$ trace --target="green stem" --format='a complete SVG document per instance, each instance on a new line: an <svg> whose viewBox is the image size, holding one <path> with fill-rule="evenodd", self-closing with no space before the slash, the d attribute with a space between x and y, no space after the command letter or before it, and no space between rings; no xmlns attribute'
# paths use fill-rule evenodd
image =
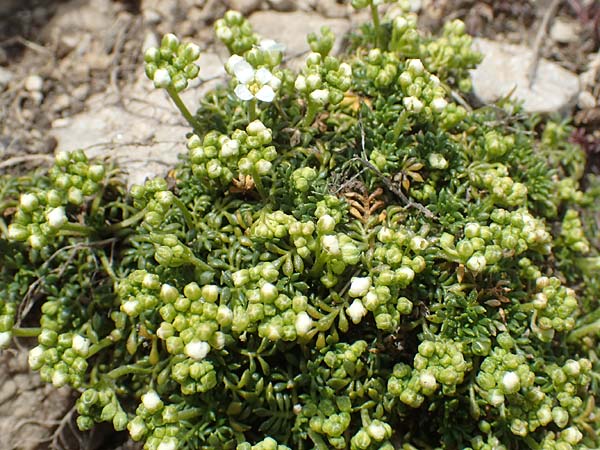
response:
<svg viewBox="0 0 600 450"><path fill-rule="evenodd" d="M191 230L195 229L195 225L193 217L186 206L181 200L181 199L175 196L176 197L173 197L174 204L179 208L183 215L187 226Z"/></svg>
<svg viewBox="0 0 600 450"><path fill-rule="evenodd" d="M308 102L308 106L304 121L304 126L308 128L309 127L311 126L315 118L318 109L316 105L309 100Z"/></svg>
<svg viewBox="0 0 600 450"><path fill-rule="evenodd" d="M88 354L88 358L92 356L105 348L109 347L111 345L115 342L115 340L109 336L104 338L97 343L90 346Z"/></svg>
<svg viewBox="0 0 600 450"><path fill-rule="evenodd" d="M100 252L100 258L102 265L106 272L111 278L113 282L113 283L117 283L118 279L105 253L104 252Z"/></svg>
<svg viewBox="0 0 600 450"><path fill-rule="evenodd" d="M370 6L373 23L375 30L375 47L379 47L380 35L380 20L378 10L376 5L371 0L370 5Z"/></svg>
<svg viewBox="0 0 600 450"><path fill-rule="evenodd" d="M31 328L14 328L12 329L12 333L14 337L38 337L41 332L42 328L37 327L33 327Z"/></svg>
<svg viewBox="0 0 600 450"><path fill-rule="evenodd" d="M146 213L146 209L144 208L128 218L118 223L112 225L108 227L108 231L112 232L127 228L139 221L143 219Z"/></svg>
<svg viewBox="0 0 600 450"><path fill-rule="evenodd" d="M262 183L261 175L257 174L255 170L252 174L256 188L260 195L261 199L266 199L267 197L264 187Z"/></svg>
<svg viewBox="0 0 600 450"><path fill-rule="evenodd" d="M68 222L61 226L60 230L63 231L73 232L79 234L87 236L91 235L94 231L94 228L86 225L70 222Z"/></svg>
<svg viewBox="0 0 600 450"><path fill-rule="evenodd" d="M257 110L256 106L257 106L257 99L253 99L248 102L248 106L249 122L253 122L257 117Z"/></svg>
<svg viewBox="0 0 600 450"><path fill-rule="evenodd" d="M183 102L179 95L173 87L169 86L166 90L169 95L176 106L180 111L184 117L188 122L194 129L199 129L200 127L198 123L194 117L189 111Z"/></svg>
<svg viewBox="0 0 600 450"><path fill-rule="evenodd" d="M578 340L585 336L595 334L600 334L600 319L596 320L596 321L578 328L569 333L567 340L569 342L573 342Z"/></svg>
<svg viewBox="0 0 600 450"><path fill-rule="evenodd" d="M146 368L140 367L134 364L130 364L132 365L127 365L121 366L107 373L107 376L112 379L117 379L123 376L130 374L147 374L152 372L154 368Z"/></svg>

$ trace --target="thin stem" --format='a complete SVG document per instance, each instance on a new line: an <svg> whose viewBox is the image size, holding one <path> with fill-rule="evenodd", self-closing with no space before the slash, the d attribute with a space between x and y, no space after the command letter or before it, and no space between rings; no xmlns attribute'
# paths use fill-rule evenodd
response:
<svg viewBox="0 0 600 450"><path fill-rule="evenodd" d="M14 337L38 337L41 332L42 328L37 327L33 327L31 328L14 328L12 329L12 333Z"/></svg>
<svg viewBox="0 0 600 450"><path fill-rule="evenodd" d="M117 379L125 375L132 374L144 374L151 373L154 368L146 368L140 367L134 364L130 364L132 365L127 365L121 366L107 373L107 376L112 379Z"/></svg>
<svg viewBox="0 0 600 450"><path fill-rule="evenodd" d="M94 231L94 228L86 225L70 222L68 222L61 226L60 230L63 231L73 232L87 236L91 235Z"/></svg>
<svg viewBox="0 0 600 450"><path fill-rule="evenodd" d="M254 98L248 102L248 106L249 122L254 122L252 121L256 120L257 114L257 110L256 108L257 104L257 100Z"/></svg>
<svg viewBox="0 0 600 450"><path fill-rule="evenodd" d="M568 342L574 342L587 335L596 334L600 334L600 318L594 322L580 327L572 331L569 335L567 339Z"/></svg>
<svg viewBox="0 0 600 450"><path fill-rule="evenodd" d="M134 224L140 220L143 219L146 213L146 209L144 208L135 214L124 220L118 223L112 225L108 227L108 231L112 231L112 232L127 228Z"/></svg>
<svg viewBox="0 0 600 450"><path fill-rule="evenodd" d="M380 34L380 20L378 10L376 5L374 4L372 0L371 0L370 5L371 12L373 23L375 30L375 46L379 48Z"/></svg>
<svg viewBox="0 0 600 450"><path fill-rule="evenodd" d="M97 343L90 346L88 354L88 357L90 357L113 344L116 341L111 337L109 336L104 338Z"/></svg>
<svg viewBox="0 0 600 450"><path fill-rule="evenodd" d="M192 114L189 111L183 102L179 95L173 87L169 86L166 90L169 95L176 106L180 111L184 117L188 122L194 129L200 129L199 125Z"/></svg>

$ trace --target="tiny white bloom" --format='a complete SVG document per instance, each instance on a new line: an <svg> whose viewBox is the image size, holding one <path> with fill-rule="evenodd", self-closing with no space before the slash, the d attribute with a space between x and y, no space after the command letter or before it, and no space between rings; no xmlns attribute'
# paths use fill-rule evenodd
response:
<svg viewBox="0 0 600 450"><path fill-rule="evenodd" d="M440 97L436 97L431 103L431 106L434 111L438 112L438 113L443 111L446 107L447 106L447 102L444 98Z"/></svg>
<svg viewBox="0 0 600 450"><path fill-rule="evenodd" d="M29 366L34 370L38 370L43 365L44 361L43 357L44 349L43 347L38 345L29 351L28 360Z"/></svg>
<svg viewBox="0 0 600 450"><path fill-rule="evenodd" d="M139 305L139 301L135 299L131 300L129 300L125 302L121 305L121 310L127 314L129 316L133 316L137 314L138 309Z"/></svg>
<svg viewBox="0 0 600 450"><path fill-rule="evenodd" d="M225 334L219 331L216 331L211 340L211 346L218 350L224 348L226 341Z"/></svg>
<svg viewBox="0 0 600 450"><path fill-rule="evenodd" d="M157 450L176 450L177 448L177 441L175 438L169 437L171 438L167 438L161 442L157 448Z"/></svg>
<svg viewBox="0 0 600 450"><path fill-rule="evenodd" d="M302 75L298 75L298 76L295 81L295 89L301 92L304 92L307 88L306 78Z"/></svg>
<svg viewBox="0 0 600 450"><path fill-rule="evenodd" d="M39 203L37 198L34 194L28 193L24 194L22 194L20 198L20 205L25 211L30 212L34 210L38 205Z"/></svg>
<svg viewBox="0 0 600 450"><path fill-rule="evenodd" d="M12 338L12 333L9 331L3 331L5 332L0 332L0 349L7 348ZM30 353L30 358L31 356L31 351Z"/></svg>
<svg viewBox="0 0 600 450"><path fill-rule="evenodd" d="M567 428L560 432L560 437L569 444L576 445L584 437L577 427L572 426L572 427Z"/></svg>
<svg viewBox="0 0 600 450"><path fill-rule="evenodd" d="M134 419L128 423L127 427L129 431L131 438L136 441L140 440L146 432L146 427L142 419L138 421Z"/></svg>
<svg viewBox="0 0 600 450"><path fill-rule="evenodd" d="M322 237L322 245L325 251L330 254L335 256L340 254L340 250L339 241L336 235L327 235Z"/></svg>
<svg viewBox="0 0 600 450"><path fill-rule="evenodd" d="M348 292L351 297L362 297L366 295L369 290L371 286L371 281L370 277L353 277L351 281L351 285Z"/></svg>
<svg viewBox="0 0 600 450"><path fill-rule="evenodd" d="M419 380L419 382L422 387L427 390L432 391L430 390L435 390L437 386L437 382L435 376L430 372L424 372L420 375Z"/></svg>
<svg viewBox="0 0 600 450"><path fill-rule="evenodd" d="M233 69L235 65L242 61L244 61L244 59L242 56L234 54L228 60L225 66L226 71L231 75L234 75L234 71Z"/></svg>
<svg viewBox="0 0 600 450"><path fill-rule="evenodd" d="M352 71L351 66L347 63L341 63L339 67L339 69L342 73L343 75L348 77L352 75Z"/></svg>
<svg viewBox="0 0 600 450"><path fill-rule="evenodd" d="M346 309L346 312L351 319L354 324L358 324L367 313L367 310L359 299L355 299L351 305Z"/></svg>
<svg viewBox="0 0 600 450"><path fill-rule="evenodd" d="M501 382L504 392L509 393L513 393L517 392L520 388L520 380L517 374L513 371L509 371L504 374Z"/></svg>
<svg viewBox="0 0 600 450"><path fill-rule="evenodd" d="M311 91L318 89L321 87L322 83L320 75L316 74L311 74L306 77L306 82L307 88Z"/></svg>
<svg viewBox="0 0 600 450"><path fill-rule="evenodd" d="M90 340L78 334L75 334L72 339L72 346L73 350L81 356L86 357L89 351L90 344Z"/></svg>
<svg viewBox="0 0 600 450"><path fill-rule="evenodd" d="M312 327L313 323L312 319L306 312L302 311L296 316L295 325L296 331L299 336L305 336Z"/></svg>
<svg viewBox="0 0 600 450"><path fill-rule="evenodd" d="M331 215L327 214L321 216L318 221L317 224L317 229L318 229L320 233L329 233L333 232L336 225L336 221L335 220Z"/></svg>
<svg viewBox="0 0 600 450"><path fill-rule="evenodd" d="M229 140L223 144L220 151L220 156L223 157L228 157L237 155L239 151L239 142L235 140Z"/></svg>
<svg viewBox="0 0 600 450"><path fill-rule="evenodd" d="M408 67L416 74L420 74L424 71L424 67L422 61L419 59L412 59L408 61Z"/></svg>
<svg viewBox="0 0 600 450"><path fill-rule="evenodd" d="M60 370L55 370L52 375L52 383L55 387L59 388L63 386L67 383L68 379L68 375L67 373Z"/></svg>
<svg viewBox="0 0 600 450"><path fill-rule="evenodd" d="M275 96L274 89L278 88L281 81L276 77L266 68L261 68L256 70L243 58L235 63L230 65L234 75L239 83L233 90L238 98L245 101L256 99L266 102L272 102Z"/></svg>
<svg viewBox="0 0 600 450"><path fill-rule="evenodd" d="M66 216L64 207L56 207L47 213L46 217L49 225L53 228L59 228L63 226L67 222L67 218Z"/></svg>
<svg viewBox="0 0 600 450"><path fill-rule="evenodd" d="M263 159L261 159L255 163L255 168L258 174L261 175L266 175L270 172L272 165L272 163Z"/></svg>
<svg viewBox="0 0 600 450"><path fill-rule="evenodd" d="M431 74L429 78L433 85L437 87L438 86L439 86L441 82L440 82L439 78L435 75Z"/></svg>
<svg viewBox="0 0 600 450"><path fill-rule="evenodd" d="M184 353L189 357L196 360L201 360L205 358L210 351L210 346L207 342L203 341L192 341L186 345L184 349Z"/></svg>
<svg viewBox="0 0 600 450"><path fill-rule="evenodd" d="M310 100L317 104L324 105L326 104L329 98L329 91L326 89L318 89L311 92L310 96Z"/></svg>
<svg viewBox="0 0 600 450"><path fill-rule="evenodd" d="M270 39L263 39L259 44L259 48L262 50L269 52L279 52L283 53L285 50L285 45L279 43L274 40Z"/></svg>
<svg viewBox="0 0 600 450"><path fill-rule="evenodd" d="M421 111L424 105L423 104L419 99L413 96L403 97L403 103L406 108L411 111L418 113Z"/></svg>
<svg viewBox="0 0 600 450"><path fill-rule="evenodd" d="M153 80L155 87L160 88L168 88L171 83L171 78L169 72L165 69L157 69L154 75Z"/></svg>
<svg viewBox="0 0 600 450"><path fill-rule="evenodd" d="M504 403L505 398L503 393L498 389L493 389L490 393L488 400L491 405L496 407Z"/></svg>
<svg viewBox="0 0 600 450"><path fill-rule="evenodd" d="M381 422L377 420L373 420L367 428L367 432L371 438L379 442L384 440L386 436L385 428Z"/></svg>
<svg viewBox="0 0 600 450"><path fill-rule="evenodd" d="M262 132L266 130L268 130L264 124L259 120L257 119L248 124L247 128L246 126L246 131L251 135L255 136Z"/></svg>
<svg viewBox="0 0 600 450"><path fill-rule="evenodd" d="M142 395L141 399L144 406L150 413L154 413L163 407L163 403L158 394L153 390L151 390L146 393Z"/></svg>

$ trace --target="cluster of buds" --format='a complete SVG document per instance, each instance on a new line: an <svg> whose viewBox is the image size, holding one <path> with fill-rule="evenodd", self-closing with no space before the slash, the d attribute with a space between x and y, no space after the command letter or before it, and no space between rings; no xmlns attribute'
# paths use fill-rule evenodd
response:
<svg viewBox="0 0 600 450"><path fill-rule="evenodd" d="M88 366L87 358L94 352L90 348L92 344L89 339L79 334L69 332L60 334L50 328L42 328L38 338L39 345L30 350L28 362L32 370L39 370L41 379L46 382L50 382L56 387L61 387L68 384L74 387L78 387L82 385Z"/></svg>
<svg viewBox="0 0 600 450"><path fill-rule="evenodd" d="M227 46L231 54L242 55L258 43L259 39L258 35L254 33L251 25L247 19L239 12L230 10L225 13L224 17L216 21L214 26L217 37Z"/></svg>
<svg viewBox="0 0 600 450"><path fill-rule="evenodd" d="M271 145L272 136L271 130L265 127L258 119L247 125L246 130L235 130L230 138L215 132L208 132L202 141L197 135L193 135L187 142L193 174L204 179L220 179L223 184L227 185L238 175L252 177L253 181L258 184L261 178L269 173L272 167L272 161L276 158L277 154L275 147Z"/></svg>
<svg viewBox="0 0 600 450"><path fill-rule="evenodd" d="M130 195L133 200L133 205L139 210L144 212L144 223L150 230L159 229L163 226L168 213L174 200L173 193L168 190L168 184L164 178L155 178L146 181L144 185L133 185L130 190Z"/></svg>
<svg viewBox="0 0 600 450"><path fill-rule="evenodd" d="M184 265L195 265L193 264L203 265L195 256L190 248L181 242L179 238L174 234L166 234L152 233L150 236L151 241L155 247L155 251L154 256L156 261L163 267L178 267Z"/></svg>
<svg viewBox="0 0 600 450"><path fill-rule="evenodd" d="M283 445L279 445L275 439L268 437L263 440L253 445L247 442L242 443L237 445L236 450L292 450L288 447Z"/></svg>
<svg viewBox="0 0 600 450"><path fill-rule="evenodd" d="M445 109L448 103L445 99L445 91L440 82L438 77L428 72L420 59L410 59L405 62L404 70L398 76L397 82L404 96L402 100L403 104L407 111L414 114L421 114L428 118L442 113Z"/></svg>
<svg viewBox="0 0 600 450"><path fill-rule="evenodd" d="M8 347L11 341L12 337L12 330L15 323L15 317L17 313L18 308L16 302L0 300L0 349Z"/></svg>
<svg viewBox="0 0 600 450"><path fill-rule="evenodd" d="M317 171L311 167L304 167L297 169L292 173L291 180L293 185L296 190L302 193L308 192L313 184L313 182L317 179L318 175Z"/></svg>
<svg viewBox="0 0 600 450"><path fill-rule="evenodd" d="M475 170L470 171L470 181L474 187L485 190L496 206L507 207L522 206L526 204L528 191L526 185L520 182L516 182L509 175L508 168L502 164L499 163L487 166L482 165Z"/></svg>
<svg viewBox="0 0 600 450"><path fill-rule="evenodd" d="M534 296L530 304L534 309L533 315L530 326L535 335L541 340L545 342L549 342L553 339L555 332L563 332L572 330L575 325L575 316L578 306L577 299L573 290L562 285L558 278L541 276L536 281L536 287L538 291Z"/></svg>
<svg viewBox="0 0 600 450"><path fill-rule="evenodd" d="M183 44L174 34L166 34L162 39L160 48L152 47L147 49L144 55L145 65L145 72L148 78L152 80L156 88L171 89L178 93L182 91L187 87L189 82L197 77L199 72L199 66L194 62L199 58L200 50L196 44L191 43Z"/></svg>
<svg viewBox="0 0 600 450"><path fill-rule="evenodd" d="M294 86L301 96L306 101L307 107L307 111L304 124L311 125L318 111L323 109L328 105L338 105L344 98L345 93L349 90L352 82L352 67L347 63L341 63L337 58L330 56L323 57L320 53L313 52L307 57L305 66L302 73L297 76Z"/></svg>
<svg viewBox="0 0 600 450"><path fill-rule="evenodd" d="M55 165L50 169L49 176L52 183L47 190L39 190L35 192L25 193L21 195L18 208L8 229L8 239L18 241L26 241L34 249L40 249L44 247L62 230L85 233L88 231L85 225L74 223L70 223L67 214L67 208L81 208L87 199L100 191L105 174L105 166L98 164L90 164L82 150L69 153L63 152L56 154Z"/></svg>
<svg viewBox="0 0 600 450"><path fill-rule="evenodd" d="M395 53L385 52L378 48L375 48L370 50L365 58L365 63L366 75L368 79L372 80L375 87L380 89L381 88L390 86L396 81L400 64L399 60Z"/></svg>
<svg viewBox="0 0 600 450"><path fill-rule="evenodd" d="M486 157L491 160L501 159L507 152L513 148L515 144L513 135L503 135L496 130L491 130L484 134L484 149Z"/></svg>
<svg viewBox="0 0 600 450"><path fill-rule="evenodd" d="M88 430L92 429L96 421L112 422L115 430L120 431L125 430L128 424L128 416L121 406L113 389L108 387L104 388L96 387L98 388L87 388L81 395L77 401L76 408L79 415L77 419L77 425L82 430Z"/></svg>
<svg viewBox="0 0 600 450"><path fill-rule="evenodd" d="M313 32L307 35L307 41L312 52L320 54L324 58L328 56L333 47L335 40L335 36L331 29L327 26L323 26L320 31L321 32L320 36Z"/></svg>
<svg viewBox="0 0 600 450"><path fill-rule="evenodd" d="M492 238L494 243L502 247L503 250L513 251L518 255L529 249L535 250L543 254L547 254L551 252L552 237L547 230L543 220L535 217L527 209L521 209L514 211L509 211L502 209L494 209L490 215L493 223L488 227L492 234Z"/></svg>
<svg viewBox="0 0 600 450"><path fill-rule="evenodd" d="M583 438L583 433L575 425L562 430L558 433L552 432L548 432L540 443L540 448L549 448L563 450L574 450L581 447L580 442Z"/></svg>
<svg viewBox="0 0 600 450"><path fill-rule="evenodd" d="M573 209L568 209L564 216L560 235L565 246L569 248L572 251L584 254L590 252L590 244L585 235L579 213Z"/></svg>
<svg viewBox="0 0 600 450"><path fill-rule="evenodd" d="M199 393L204 393L214 388L217 384L217 376L212 362L205 360L198 361L188 357L184 360L173 365L171 373L171 378L181 385L181 393L184 395L193 395Z"/></svg>
<svg viewBox="0 0 600 450"><path fill-rule="evenodd" d="M465 360L460 344L452 341L439 339L435 341L425 340L419 345L417 354L414 358L413 368L404 363L399 363L394 366L393 373L388 382L388 392L394 396L399 397L400 401L414 408L419 407L427 397L434 395L440 388L443 395L454 395L456 391L456 386L463 382L465 374L471 368L471 364Z"/></svg>
<svg viewBox="0 0 600 450"><path fill-rule="evenodd" d="M197 409L184 409L185 403L178 405L166 404L160 396L155 390L151 389L141 396L141 402L137 408L135 417L127 423L127 428L131 437L135 441L139 441L145 439L144 449L149 450L177 450L181 446L180 439L182 432L181 421L188 420L198 415Z"/></svg>
<svg viewBox="0 0 600 450"><path fill-rule="evenodd" d="M389 440L392 436L392 428L388 423L375 419L365 426L365 425L352 437L350 449L353 450L392 450L396 447Z"/></svg>
<svg viewBox="0 0 600 450"><path fill-rule="evenodd" d="M392 22L392 33L389 45L389 50L398 54L405 55L410 57L417 56L421 39L417 29L417 18L416 14L399 14Z"/></svg>
<svg viewBox="0 0 600 450"><path fill-rule="evenodd" d="M437 74L441 77L455 83L461 91L466 92L470 91L471 87L471 82L469 74L469 70L473 68L480 62L482 58L480 54L472 50L472 38L465 31L465 26L463 22L457 19L445 24L442 37L437 40L429 42L426 46L427 56L425 60L428 69Z"/></svg>

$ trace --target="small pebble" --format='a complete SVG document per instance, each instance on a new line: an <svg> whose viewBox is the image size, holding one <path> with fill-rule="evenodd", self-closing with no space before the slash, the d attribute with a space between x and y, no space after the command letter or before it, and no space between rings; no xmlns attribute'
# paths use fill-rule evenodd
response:
<svg viewBox="0 0 600 450"><path fill-rule="evenodd" d="M7 69L0 67L0 91L2 90L10 83L14 76L12 72Z"/></svg>
<svg viewBox="0 0 600 450"><path fill-rule="evenodd" d="M591 92L587 91L583 91L578 94L577 104L580 109L590 109L596 107L597 103L595 98Z"/></svg>
<svg viewBox="0 0 600 450"><path fill-rule="evenodd" d="M43 86L43 79L38 75L29 75L25 80L25 89L30 92L39 92L42 90Z"/></svg>

